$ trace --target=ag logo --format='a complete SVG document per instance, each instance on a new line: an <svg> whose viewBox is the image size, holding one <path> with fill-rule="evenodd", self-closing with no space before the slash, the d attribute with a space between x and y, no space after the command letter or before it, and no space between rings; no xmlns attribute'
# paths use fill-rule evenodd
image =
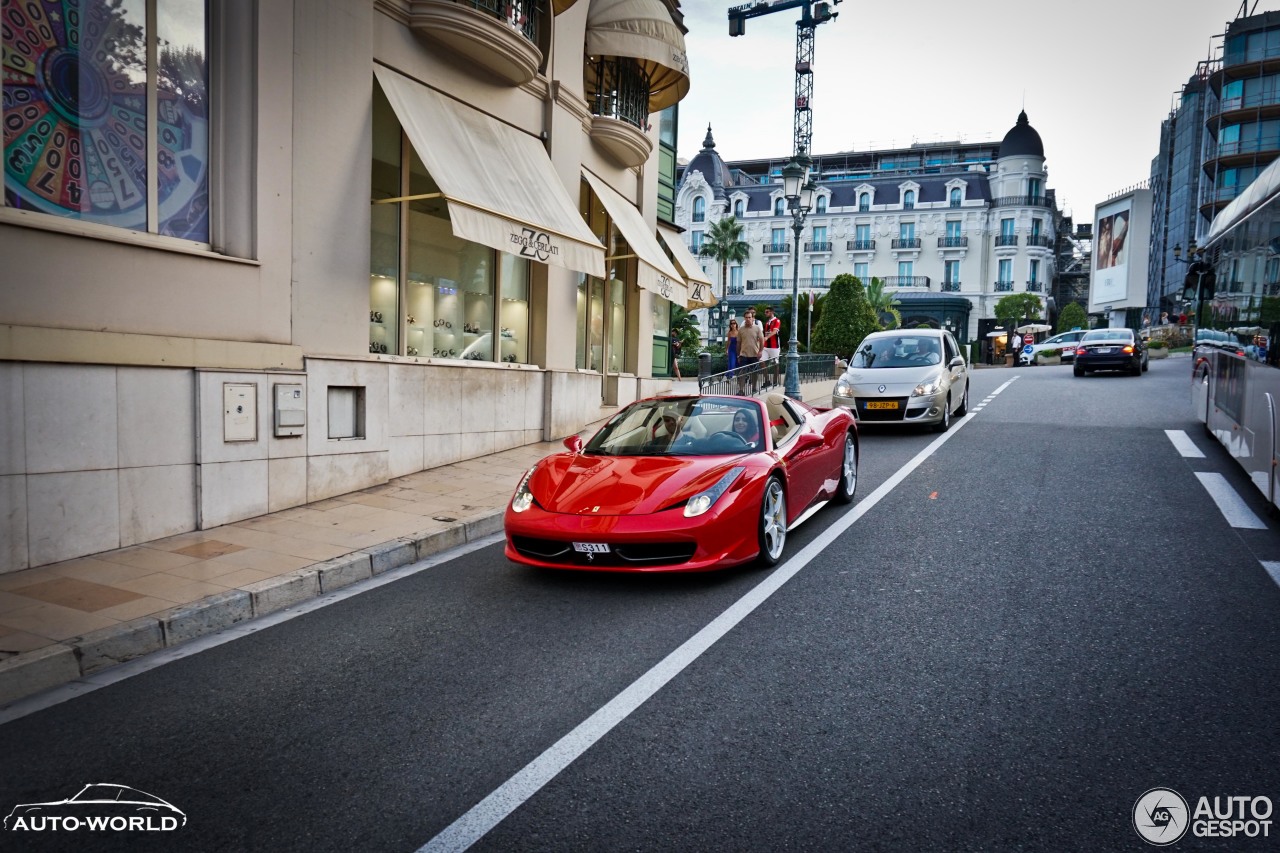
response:
<svg viewBox="0 0 1280 853"><path fill-rule="evenodd" d="M1189 815L1186 802L1175 790L1164 788L1153 788L1144 793L1134 804L1132 819L1134 828L1145 841L1157 846L1165 846L1175 843L1184 836L1189 824Z"/></svg>
<svg viewBox="0 0 1280 853"><path fill-rule="evenodd" d="M533 228L524 227L522 235L510 234L511 242L520 246L520 256L544 262L553 254L559 254L559 250L551 242L550 236L545 232L536 232Z"/></svg>

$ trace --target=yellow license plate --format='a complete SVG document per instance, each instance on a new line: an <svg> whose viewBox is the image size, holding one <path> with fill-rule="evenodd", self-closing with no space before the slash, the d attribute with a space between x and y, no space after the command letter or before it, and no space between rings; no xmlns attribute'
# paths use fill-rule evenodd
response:
<svg viewBox="0 0 1280 853"><path fill-rule="evenodd" d="M882 409L895 410L899 407L897 401L872 401L865 404L865 409Z"/></svg>

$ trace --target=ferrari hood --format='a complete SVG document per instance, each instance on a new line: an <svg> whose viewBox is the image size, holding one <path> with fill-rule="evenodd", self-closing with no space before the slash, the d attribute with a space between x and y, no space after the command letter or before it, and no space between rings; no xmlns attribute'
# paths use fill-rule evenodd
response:
<svg viewBox="0 0 1280 853"><path fill-rule="evenodd" d="M529 489L540 506L550 512L580 515L650 514L684 501L715 484L723 474L741 460L742 456L686 457L662 457L644 456L622 457L579 454L557 454L540 462L529 482Z"/></svg>

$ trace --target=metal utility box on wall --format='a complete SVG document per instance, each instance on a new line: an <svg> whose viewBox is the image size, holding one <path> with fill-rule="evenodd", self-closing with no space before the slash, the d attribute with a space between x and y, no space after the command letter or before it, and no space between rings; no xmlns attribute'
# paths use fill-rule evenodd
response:
<svg viewBox="0 0 1280 853"><path fill-rule="evenodd" d="M224 442L252 442L257 440L257 384L223 383L224 411Z"/></svg>
<svg viewBox="0 0 1280 853"><path fill-rule="evenodd" d="M306 397L303 384L298 383L279 383L274 385L274 437L294 437L303 435L306 423Z"/></svg>

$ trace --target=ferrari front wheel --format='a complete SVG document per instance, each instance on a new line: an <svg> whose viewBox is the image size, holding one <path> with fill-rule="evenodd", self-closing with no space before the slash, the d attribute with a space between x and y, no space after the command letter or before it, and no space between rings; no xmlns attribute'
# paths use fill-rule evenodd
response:
<svg viewBox="0 0 1280 853"><path fill-rule="evenodd" d="M837 503L847 504L853 501L856 486L858 471L858 464L857 447L852 433L846 433L842 463L839 476L839 484L836 495Z"/></svg>
<svg viewBox="0 0 1280 853"><path fill-rule="evenodd" d="M759 560L765 566L775 566L780 560L784 549L787 532L786 499L782 484L776 476L767 482L762 500L758 530L758 536L760 549Z"/></svg>

